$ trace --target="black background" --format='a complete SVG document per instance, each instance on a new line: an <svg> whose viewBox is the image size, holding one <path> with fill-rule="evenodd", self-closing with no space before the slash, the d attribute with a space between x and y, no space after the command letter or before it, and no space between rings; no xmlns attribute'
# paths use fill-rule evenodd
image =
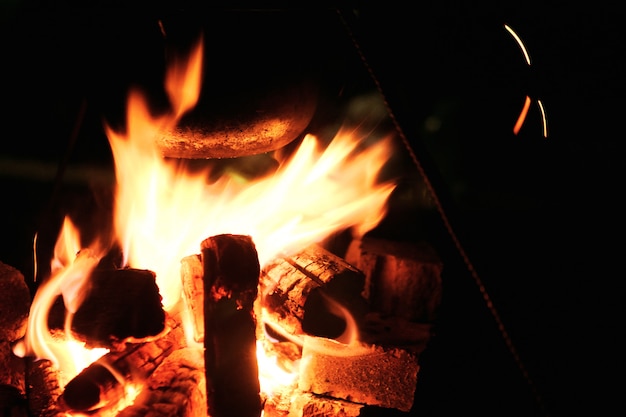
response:
<svg viewBox="0 0 626 417"><path fill-rule="evenodd" d="M454 413L501 416L556 416L623 415L623 322L621 202L621 150L623 109L624 37L619 27L620 7L600 2L585 4L546 2L420 2L413 5L377 1L305 6L235 4L207 7L194 3L113 5L101 1L97 7L58 2L15 2L4 3L1 10L3 107L1 121L0 176L3 214L0 259L33 277L32 238L37 231L43 247L54 240L63 214L69 210L84 223L103 221L95 212L107 209L111 156L102 128L102 116L119 117L130 84L153 86L161 82L163 53L156 21L174 16L183 28L205 27L210 44L242 49L233 61L246 60L246 53L264 51L262 57L271 56L272 65L261 64L260 74L299 74L304 60L317 72L335 99L341 91L382 94L398 124L391 129L403 132L438 196L453 231L479 279L478 286L436 210L412 191L423 184L410 173L416 168L401 140L396 163L409 172L402 189L410 196L408 204L399 194L395 207L376 233L393 239L430 240L444 258L444 296L435 337L423 356L413 415L436 416ZM518 136L511 132L527 94L533 99L530 112ZM212 87L224 94L249 72L240 69ZM522 38L533 61L529 67L504 24L511 26ZM492 315L496 311L520 359L516 362ZM549 137L542 136L537 98L545 104ZM269 12L292 16L284 26L263 22ZM479 289L483 286L496 309L489 309ZM440 129L427 129L436 118ZM230 69L232 62L215 62ZM269 34L271 42L258 42Z"/></svg>

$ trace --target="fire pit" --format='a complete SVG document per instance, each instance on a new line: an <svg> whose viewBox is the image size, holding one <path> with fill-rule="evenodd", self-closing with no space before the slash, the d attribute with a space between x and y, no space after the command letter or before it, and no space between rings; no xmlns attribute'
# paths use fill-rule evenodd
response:
<svg viewBox="0 0 626 417"><path fill-rule="evenodd" d="M116 180L112 224L89 242L81 238L81 231L68 215L56 241L50 271L31 298L21 271L0 263L0 288L12 296L3 303L1 344L4 367L0 376L5 410L18 415L53 416L67 415L120 416L168 415L185 416L353 416L390 410L408 413L412 409L420 367L419 358L428 343L441 294L441 261L430 245L391 241L366 235L383 220L397 181L382 174L395 151L392 137L358 123L339 126L329 124L325 137L307 131L318 127L323 99L315 85L299 80L277 96L260 95L258 113L231 120L221 114L217 123L209 120L211 105L201 102L201 84L207 82L203 67L212 65L205 55L206 37L200 35L185 54L170 54L165 79L166 106L152 106L151 97L136 89L130 89L125 117L104 123L114 159ZM210 161L216 158L244 158L253 155L271 161L270 168L252 178L214 174ZM207 165L193 168L194 160L207 160ZM161 22L164 37L170 29Z"/></svg>

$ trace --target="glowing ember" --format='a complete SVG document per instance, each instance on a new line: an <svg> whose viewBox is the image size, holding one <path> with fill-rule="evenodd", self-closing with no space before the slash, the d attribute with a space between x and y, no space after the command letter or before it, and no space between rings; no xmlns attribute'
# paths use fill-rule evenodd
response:
<svg viewBox="0 0 626 417"><path fill-rule="evenodd" d="M124 266L154 271L165 311L169 311L179 304L182 290L180 274L181 258L198 252L200 242L207 237L225 233L248 235L254 239L261 266L279 254L286 254L326 238L333 233L350 228L359 236L376 226L385 214L387 200L395 185L378 183L378 174L392 152L390 138L385 138L363 150L358 148L366 136L344 128L326 148L322 149L314 136L308 134L290 160L283 160L274 174L243 184L226 175L209 183L209 172L193 173L163 158L153 140L161 130L174 127L182 115L195 105L200 91L203 47L201 39L188 59L173 61L166 76L165 87L172 106L171 114L152 115L144 96L138 91L130 91L127 106L127 127L123 133L105 126L114 158L117 183L114 215L115 235L113 240L121 244L125 258ZM81 248L78 231L67 221L60 236L50 279L39 288L32 307L27 337L21 353L33 353L38 357L51 359L71 377L96 358L92 357L86 364L70 366L67 361L77 356L74 352L68 354L66 340L56 348L46 323L52 303L62 293L69 313L75 312L81 301L81 285L108 249L95 242L87 249ZM102 236L100 242L111 242L110 236Z"/></svg>

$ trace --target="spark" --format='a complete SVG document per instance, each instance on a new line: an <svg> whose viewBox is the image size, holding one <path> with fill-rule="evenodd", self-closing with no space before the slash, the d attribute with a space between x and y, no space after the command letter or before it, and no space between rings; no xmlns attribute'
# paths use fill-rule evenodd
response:
<svg viewBox="0 0 626 417"><path fill-rule="evenodd" d="M522 126L524 122L530 106L531 100L529 96L526 96L525 102L521 112L516 123L513 129L513 133L517 135Z"/></svg>
<svg viewBox="0 0 626 417"><path fill-rule="evenodd" d="M541 113L542 118L543 134L544 138L547 138L548 134L547 127L547 120L544 107L542 101L538 99L537 102L538 105Z"/></svg>
<svg viewBox="0 0 626 417"><path fill-rule="evenodd" d="M526 96L524 106L514 126L513 130L514 134L518 134L526 118L531 102L530 96ZM530 56L523 42L519 36L511 27L504 23L504 28L510 33L515 40L519 46L525 58L527 64L531 67L531 61ZM547 139L547 121L545 112L542 101L537 98L537 103L541 112L543 136Z"/></svg>
<svg viewBox="0 0 626 417"><path fill-rule="evenodd" d="M527 63L530 67L531 63L531 60L528 52L524 44L521 39L513 29L509 26L505 24L504 27L513 37L516 41L520 47Z"/></svg>

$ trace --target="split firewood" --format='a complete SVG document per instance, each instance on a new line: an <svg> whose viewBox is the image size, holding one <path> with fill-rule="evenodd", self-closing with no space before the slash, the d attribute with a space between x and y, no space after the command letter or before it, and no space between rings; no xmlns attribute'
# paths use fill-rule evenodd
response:
<svg viewBox="0 0 626 417"><path fill-rule="evenodd" d="M399 348L389 348L361 343L346 345L330 339L309 336L305 336L304 341L298 387L300 390L357 403L409 412L413 404L419 369L417 357L411 353Z"/></svg>
<svg viewBox="0 0 626 417"><path fill-rule="evenodd" d="M367 310L367 303L362 294L364 288L365 278L364 274L341 258L326 250L316 243L291 256L275 259L263 269L261 282L262 304L266 309L270 320L292 335L308 334L333 338L342 334L346 325L345 317L340 317L332 306L332 300L349 312L358 324Z"/></svg>
<svg viewBox="0 0 626 417"><path fill-rule="evenodd" d="M201 256L198 254L194 254L181 259L181 278L183 289L183 299L186 307L191 317L193 334L193 339L198 343L204 343L204 273Z"/></svg>
<svg viewBox="0 0 626 417"><path fill-rule="evenodd" d="M396 317L415 322L431 323L435 320L438 307L441 301L442 285L441 281L442 263L438 256L430 245L423 243L394 242L381 239L367 237L361 240L354 240L350 245L345 256L347 261L365 273L366 279L364 295L370 302L371 310L379 313L384 316Z"/></svg>
<svg viewBox="0 0 626 417"><path fill-rule="evenodd" d="M117 344L123 343L126 339L131 338L137 340L155 336L165 330L165 314L162 304L162 298L155 280L155 273L148 270L126 268L124 269L95 269L91 275L87 285L85 298L72 318L71 328L75 338L86 343L86 347L101 347L115 349Z"/></svg>
<svg viewBox="0 0 626 417"><path fill-rule="evenodd" d="M133 404L118 412L117 417L141 417L148 416L171 417L207 417L206 391L204 367L204 359L202 349L187 347L177 350L167 357L163 362L150 376L147 380L145 386L135 400Z"/></svg>
<svg viewBox="0 0 626 417"><path fill-rule="evenodd" d="M262 409L256 352L256 317L254 311L254 305L258 292L260 267L256 248L250 236L224 234L205 239L201 244L204 284L204 335L206 384L208 414L213 417L257 417L261 415Z"/></svg>
<svg viewBox="0 0 626 417"><path fill-rule="evenodd" d="M171 353L185 346L185 338L182 325L174 319L168 320L169 331L163 336L151 341L142 343L127 343L125 350L109 352L86 368L66 385L58 400L61 408L65 410L83 412L98 409L116 407L120 400L126 397L126 387L141 388L144 382Z"/></svg>

